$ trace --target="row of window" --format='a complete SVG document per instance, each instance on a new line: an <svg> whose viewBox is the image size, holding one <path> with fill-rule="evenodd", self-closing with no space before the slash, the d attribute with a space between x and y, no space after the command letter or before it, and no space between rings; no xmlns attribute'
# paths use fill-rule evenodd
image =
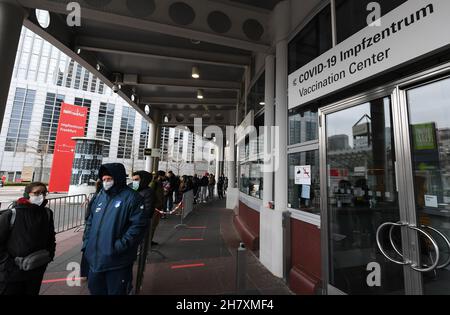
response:
<svg viewBox="0 0 450 315"><path fill-rule="evenodd" d="M104 84L99 79L67 56L59 50L26 28L23 27L16 58L14 77L31 81L44 82L48 84L55 84L58 86L64 86L68 88L80 89L94 93L104 94Z"/></svg>
<svg viewBox="0 0 450 315"><path fill-rule="evenodd" d="M17 88L14 99L8 130L5 148L5 151L14 152L26 152L28 147L33 153L42 154L53 154L54 152L57 131L61 108L61 104L64 102L65 96L53 93L47 93L39 138L38 142L34 144L28 141L33 109L35 101L36 90ZM126 145L121 152L119 147L118 158L131 158L135 117L135 110L129 107L124 107L122 118L120 131L119 146ZM96 137L111 141L112 133L115 105L102 102L100 105ZM141 126L139 149L139 154L138 159L144 159L143 152L146 147L148 136L149 125L147 121L143 120ZM74 103L78 106L88 107L88 117L86 125L86 133L88 124L91 102L91 100L79 98L76 98ZM104 146L103 156L108 158L110 150L110 144Z"/></svg>

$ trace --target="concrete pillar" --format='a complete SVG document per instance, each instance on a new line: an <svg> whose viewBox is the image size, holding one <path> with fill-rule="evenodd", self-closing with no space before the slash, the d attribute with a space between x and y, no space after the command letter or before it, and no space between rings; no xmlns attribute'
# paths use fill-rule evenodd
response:
<svg viewBox="0 0 450 315"><path fill-rule="evenodd" d="M152 133L153 137L153 147L156 148L161 149L161 130L162 130L160 122L161 122L161 118L160 116L161 114L159 110L154 110L153 121L153 127L150 129ZM157 158L152 158L152 169L153 173L158 171L159 160L161 159Z"/></svg>
<svg viewBox="0 0 450 315"><path fill-rule="evenodd" d="M275 84L275 57L272 55L268 55L265 60L265 97L264 118L265 122L264 139L264 159L265 157L263 175L263 203L260 210L260 259L263 264L267 266L271 266L272 254L272 228L272 219L274 210L270 209L268 206L269 202L274 200L273 195L274 167L272 151L273 147L272 138L273 134L270 127L274 125L275 119L274 106L275 92L274 88Z"/></svg>
<svg viewBox="0 0 450 315"><path fill-rule="evenodd" d="M154 122L151 122L149 125L149 134L148 139L147 148L155 148L156 132L156 126ZM153 166L154 162L152 157L147 156L146 159L145 170L148 172L152 172L153 170Z"/></svg>
<svg viewBox="0 0 450 315"><path fill-rule="evenodd" d="M0 129L2 124L11 81L19 41L24 18L25 18L25 10L14 0L0 0Z"/></svg>
<svg viewBox="0 0 450 315"><path fill-rule="evenodd" d="M264 225L261 234L261 245L263 253L262 262L276 277L283 277L283 238L282 213L287 210L287 193L288 189L287 174L287 148L288 96L288 37L290 30L291 2L286 0L279 3L275 8L273 14L274 43L276 50L276 68L275 79L276 83L275 94L276 103L275 114L275 126L279 129L273 140L273 145L275 149L274 177L274 199L275 207L274 211L263 211L263 218Z"/></svg>
<svg viewBox="0 0 450 315"><path fill-rule="evenodd" d="M268 157L272 151L272 126L274 126L275 118L274 108L275 94L274 86L275 78L275 59L273 55L268 55L265 60L265 92L264 123L265 127L264 136L264 156ZM265 164L263 178L263 205L266 207L269 201L273 201L273 170L273 161L271 157L270 160L265 160Z"/></svg>

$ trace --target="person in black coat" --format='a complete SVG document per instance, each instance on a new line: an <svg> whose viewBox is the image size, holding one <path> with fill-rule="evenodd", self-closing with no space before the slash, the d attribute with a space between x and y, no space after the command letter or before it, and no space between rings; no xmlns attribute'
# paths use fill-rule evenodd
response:
<svg viewBox="0 0 450 315"><path fill-rule="evenodd" d="M50 209L46 207L47 201L45 198L48 192L44 183L34 182L25 187L24 197L17 200L9 210L5 211L0 214L0 295L38 295L46 268L49 262L52 261L55 255L56 243L53 213ZM21 269L16 261L41 251L47 251L40 264L27 271Z"/></svg>
<svg viewBox="0 0 450 315"><path fill-rule="evenodd" d="M144 206L149 215L149 221L152 218L154 211L155 194L152 188L148 185L152 182L153 176L151 173L144 171L133 172L133 182L129 186L138 192L144 199Z"/></svg>

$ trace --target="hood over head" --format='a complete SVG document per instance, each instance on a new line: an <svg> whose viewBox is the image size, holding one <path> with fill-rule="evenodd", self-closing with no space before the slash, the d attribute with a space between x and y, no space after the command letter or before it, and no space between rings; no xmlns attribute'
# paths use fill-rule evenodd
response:
<svg viewBox="0 0 450 315"><path fill-rule="evenodd" d="M120 190L126 187L126 173L125 168L123 164L117 163L111 163L107 164L103 164L100 168L99 171L99 179L102 180L103 175L108 175L114 178L114 185L112 189L116 189Z"/></svg>
<svg viewBox="0 0 450 315"><path fill-rule="evenodd" d="M149 185L151 182L153 178L153 175L150 173L146 171L138 171L132 174L134 175L138 175L140 178L140 182L138 190L140 191L149 187Z"/></svg>

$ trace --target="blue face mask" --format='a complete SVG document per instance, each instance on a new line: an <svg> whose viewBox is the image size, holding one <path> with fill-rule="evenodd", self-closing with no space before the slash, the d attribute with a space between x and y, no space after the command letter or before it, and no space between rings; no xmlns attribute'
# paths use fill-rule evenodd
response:
<svg viewBox="0 0 450 315"><path fill-rule="evenodd" d="M137 191L139 189L140 181L133 181L132 184L132 189L136 190Z"/></svg>

